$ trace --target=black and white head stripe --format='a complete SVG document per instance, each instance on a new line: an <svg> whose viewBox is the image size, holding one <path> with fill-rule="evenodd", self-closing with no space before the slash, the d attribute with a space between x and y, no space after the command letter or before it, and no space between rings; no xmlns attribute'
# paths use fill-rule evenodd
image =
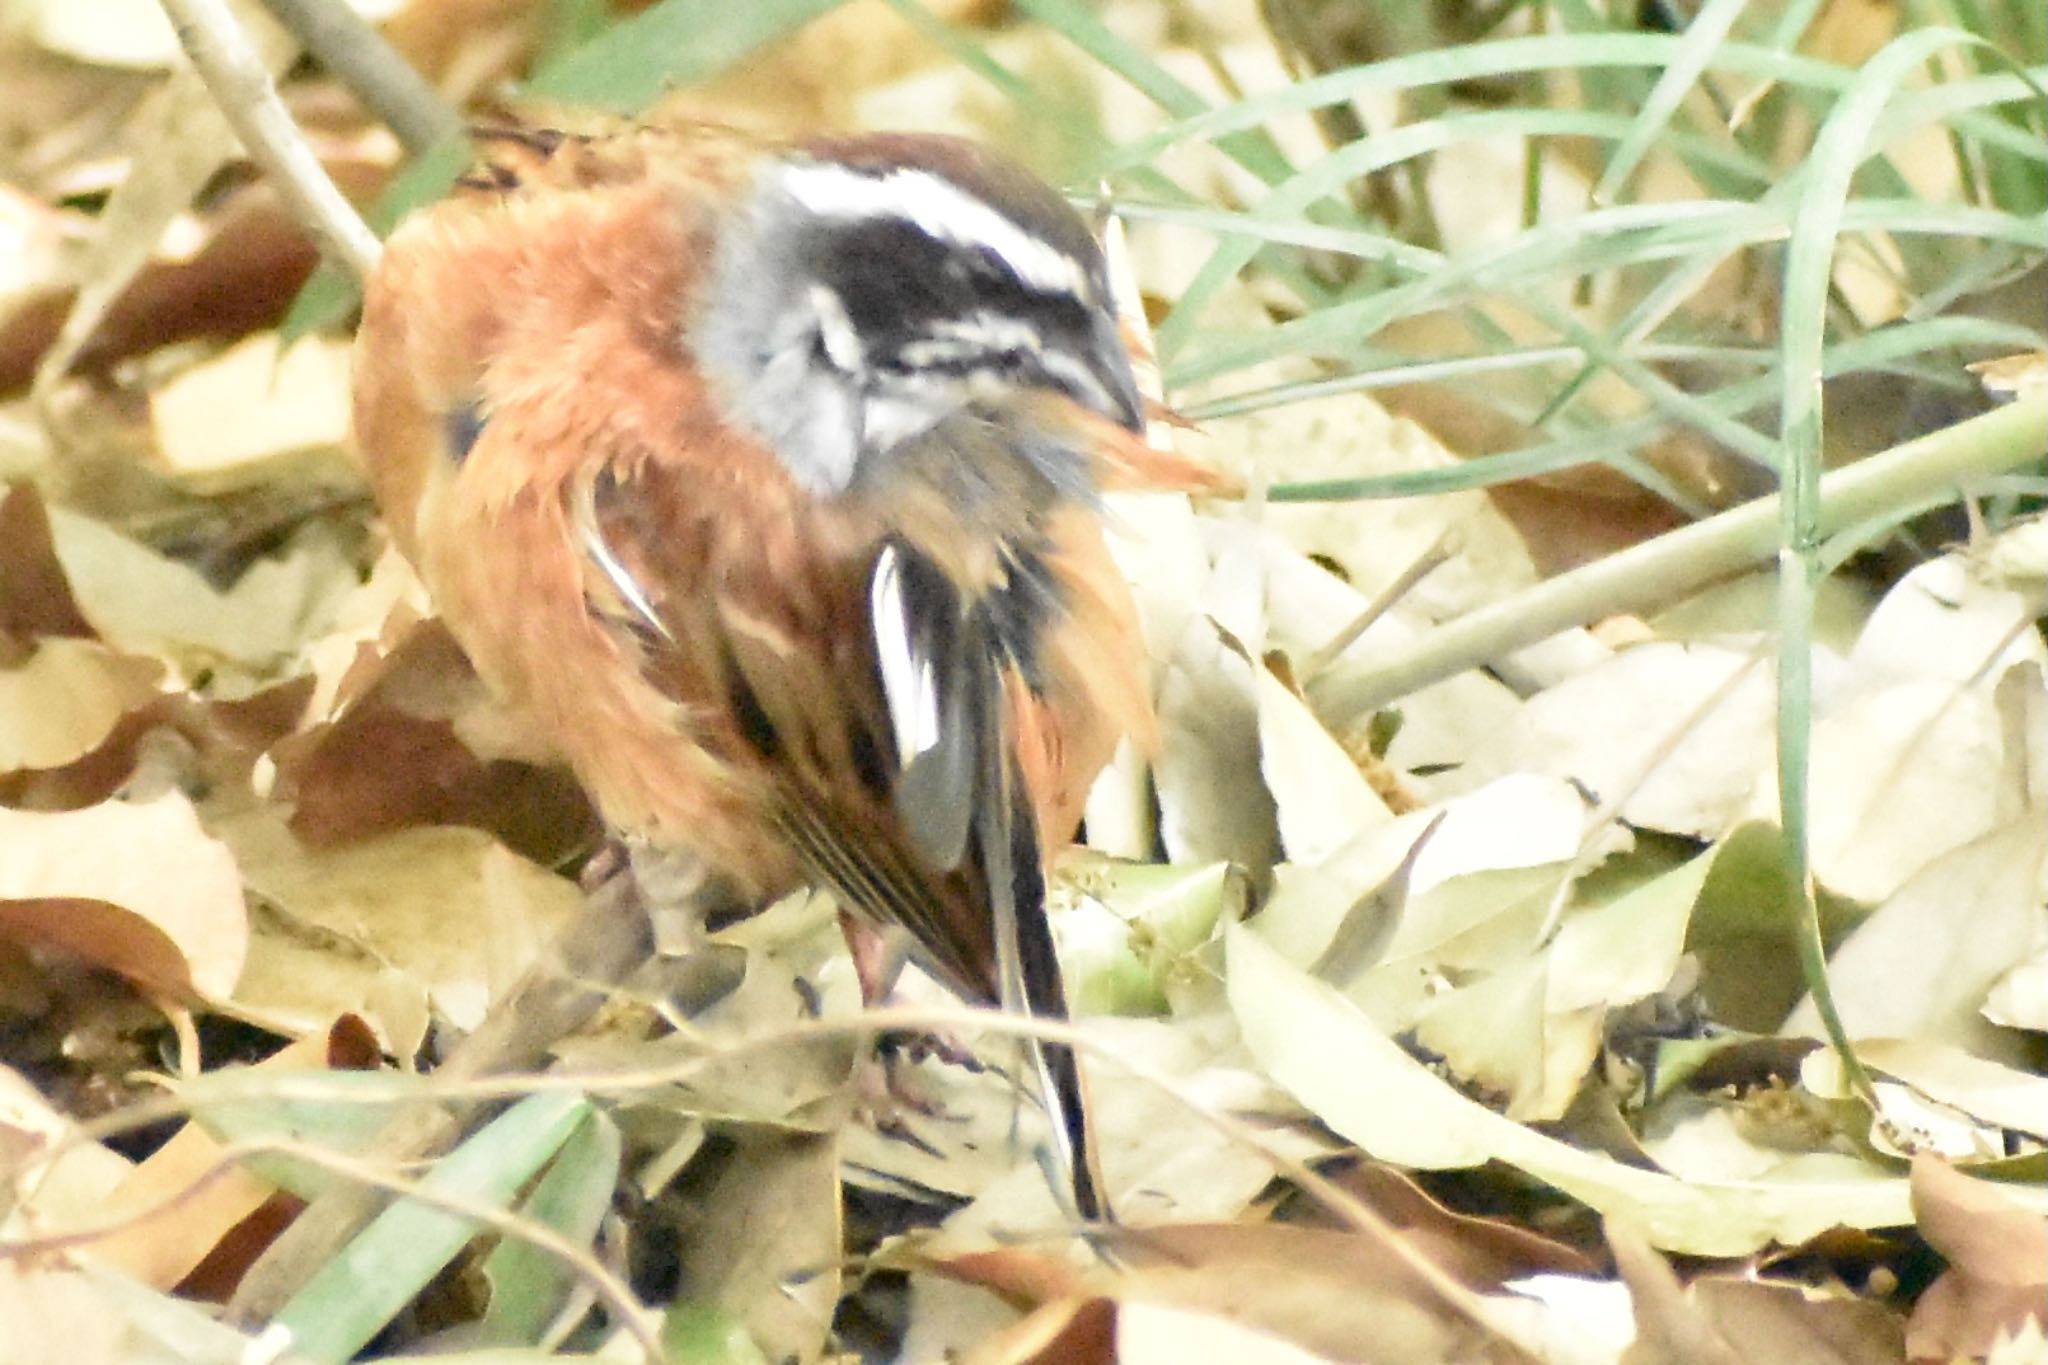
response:
<svg viewBox="0 0 2048 1365"><path fill-rule="evenodd" d="M1009 395L1051 391L1136 430L1143 410L1112 310L1101 249L1081 216L1044 182L969 143L918 135L870 135L815 144L763 162L746 194L715 223L710 266L686 336L729 417L759 435L803 487L824 496L848 490L872 456L895 448L971 404L1002 404Z"/></svg>
<svg viewBox="0 0 2048 1365"><path fill-rule="evenodd" d="M801 161L786 163L779 177L779 188L823 223L894 219L915 227L933 239L961 249L988 251L1023 284L1042 293L1067 294L1089 306L1098 304L1097 283L1085 259L1077 259L1070 246L1055 243L946 177L926 168L897 166L873 169L831 162Z"/></svg>

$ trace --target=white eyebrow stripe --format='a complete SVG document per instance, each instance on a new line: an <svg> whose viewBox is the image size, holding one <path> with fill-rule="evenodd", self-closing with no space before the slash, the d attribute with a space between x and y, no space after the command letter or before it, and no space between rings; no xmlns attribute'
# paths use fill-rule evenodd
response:
<svg viewBox="0 0 2048 1365"><path fill-rule="evenodd" d="M985 350L1019 349L1037 351L1044 343L1038 328L1021 319L983 310L964 317L941 319L934 321L931 336L936 339L978 344Z"/></svg>
<svg viewBox="0 0 2048 1365"><path fill-rule="evenodd" d="M948 180L924 170L898 167L877 175L838 164L822 162L790 162L781 167L779 180L790 196L816 215L841 219L897 218L912 224L939 240L966 247L985 247L1007 264L1020 280L1040 290L1067 293L1086 303L1093 303L1094 288L1081 264Z"/></svg>

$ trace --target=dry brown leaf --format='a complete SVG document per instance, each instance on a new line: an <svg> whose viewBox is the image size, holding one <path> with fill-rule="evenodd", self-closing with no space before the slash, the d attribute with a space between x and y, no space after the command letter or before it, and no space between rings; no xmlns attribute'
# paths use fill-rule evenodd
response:
<svg viewBox="0 0 2048 1365"><path fill-rule="evenodd" d="M108 802L83 810L57 814L0 810L0 933L21 941L59 946L159 992L225 998L233 990L247 952L248 928L236 863L226 846L206 834L187 798L172 792L145 803Z"/></svg>
<svg viewBox="0 0 2048 1365"><path fill-rule="evenodd" d="M1796 1284L1763 1282L1748 1278L1712 1275L1694 1283L1691 1293L1705 1316L1717 1325L1745 1365L1902 1365L1906 1358L1902 1326L1896 1314L1881 1301L1851 1297L1844 1291L1813 1291Z"/></svg>
<svg viewBox="0 0 2048 1365"><path fill-rule="evenodd" d="M1120 1300L1194 1308L1338 1359L1413 1363L1520 1359L1520 1353L1468 1316L1469 1303L1449 1304L1415 1273L1413 1262L1391 1245L1353 1233L1268 1224L1177 1225L1133 1231L1118 1244L1135 1267L1115 1288Z"/></svg>
<svg viewBox="0 0 2048 1365"><path fill-rule="evenodd" d="M144 705L123 715L100 743L71 762L55 768L19 771L0 777L0 804L41 811L83 809L120 794L133 798L172 788L205 792L214 803L247 793L258 756L299 725L313 680L300 678L267 688L237 701L201 701L186 693L157 693Z"/></svg>
<svg viewBox="0 0 2048 1365"><path fill-rule="evenodd" d="M530 55L530 47L537 35L537 12L528 0L413 0L384 25L385 36L409 63L450 96L515 74Z"/></svg>
<svg viewBox="0 0 2048 1365"><path fill-rule="evenodd" d="M277 1193L274 1186L241 1166L218 1172L225 1146L196 1122L188 1121L171 1138L137 1166L107 1196L98 1220L109 1224L152 1213L90 1244L94 1259L162 1290L183 1282L232 1230L264 1206ZM318 1035L297 1041L264 1061L257 1069L301 1070L322 1065L327 1053L327 1038Z"/></svg>
<svg viewBox="0 0 2048 1365"><path fill-rule="evenodd" d="M129 131L150 153L133 161L94 220L94 234L76 266L75 291L51 345L39 356L34 387L39 396L50 395L92 337L109 308L156 253L170 226L189 208L206 184L238 151L236 139L198 74L186 66L150 91ZM273 70L286 64L297 45L266 15L249 31ZM167 28L161 10L142 26L128 25L129 33ZM63 8L74 13L106 0L91 0L87 6Z"/></svg>
<svg viewBox="0 0 2048 1365"><path fill-rule="evenodd" d="M2000 1334L2015 1335L2030 1318L2037 1328L2048 1327L2048 1219L2010 1204L1991 1183L1966 1177L1938 1158L1923 1156L1914 1159L1912 1174L1913 1203L1920 1232L1946 1260L1949 1268L1922 1296L1907 1327L1906 1346L1913 1359L1975 1357L1986 1354Z"/></svg>
<svg viewBox="0 0 2048 1365"><path fill-rule="evenodd" d="M963 1365L1109 1365L1119 1359L1115 1344L1119 1308L1111 1299L1065 1299L1052 1303L1003 1329L983 1335L959 1355Z"/></svg>
<svg viewBox="0 0 2048 1365"><path fill-rule="evenodd" d="M335 680L336 706L332 717L277 746L277 771L273 797L290 807L292 831L313 847L331 847L417 824L469 825L496 834L517 852L550 865L594 841L599 830L590 805L566 770L492 752L505 725L461 652L440 623L410 621L385 630L392 641L361 642L352 665Z"/></svg>
<svg viewBox="0 0 2048 1365"><path fill-rule="evenodd" d="M844 1241L840 1218L839 1149L835 1134L804 1134L754 1126L730 1133L735 1148L710 1189L692 1189L690 1231L677 1251L686 1276L678 1297L716 1303L745 1320L753 1339L772 1360L810 1360L823 1350L841 1288L837 1266Z"/></svg>
<svg viewBox="0 0 2048 1365"><path fill-rule="evenodd" d="M1614 1255L1617 1272L1629 1289L1634 1302L1637 1331L1636 1340L1622 1358L1624 1365L1745 1365L1729 1344L1689 1299L1674 1270L1625 1219L1610 1218L1605 1221L1605 1236Z"/></svg>
<svg viewBox="0 0 2048 1365"><path fill-rule="evenodd" d="M233 337L277 321L319 258L267 186L257 185L229 195L202 227L203 240L185 252L154 254L108 303L71 367L94 372L168 344L197 337ZM76 292L68 277L43 279L36 289L0 313L0 392L25 384L57 337Z"/></svg>
<svg viewBox="0 0 2048 1365"><path fill-rule="evenodd" d="M1510 1280L1543 1273L1590 1276L1600 1267L1583 1251L1503 1218L1478 1216L1454 1211L1425 1192L1406 1171L1380 1163L1366 1161L1348 1172L1335 1172L1333 1180L1366 1202L1422 1254L1476 1290L1493 1290Z"/></svg>
<svg viewBox="0 0 2048 1365"><path fill-rule="evenodd" d="M1635 1299L1639 1337L1623 1359L1629 1365L1884 1365L1905 1360L1900 1321L1885 1305L1835 1292L1811 1292L1796 1284L1763 1282L1750 1277L1706 1276L1683 1288L1672 1269L1621 1221L1609 1219L1607 1233L1617 1264Z"/></svg>
<svg viewBox="0 0 2048 1365"><path fill-rule="evenodd" d="M30 486L16 486L0 497L0 635L24 642L45 636L93 637L93 628L78 606L54 546L49 520L40 494Z"/></svg>

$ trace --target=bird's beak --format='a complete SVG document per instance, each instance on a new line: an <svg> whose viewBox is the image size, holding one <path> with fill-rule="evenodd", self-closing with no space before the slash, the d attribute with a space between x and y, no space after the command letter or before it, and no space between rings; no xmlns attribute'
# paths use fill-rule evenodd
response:
<svg viewBox="0 0 2048 1365"><path fill-rule="evenodd" d="M1108 313L1098 313L1094 320L1088 355L1083 359L1111 406L1106 414L1131 431L1138 432L1144 430L1144 404L1137 387L1130 358L1116 318Z"/></svg>

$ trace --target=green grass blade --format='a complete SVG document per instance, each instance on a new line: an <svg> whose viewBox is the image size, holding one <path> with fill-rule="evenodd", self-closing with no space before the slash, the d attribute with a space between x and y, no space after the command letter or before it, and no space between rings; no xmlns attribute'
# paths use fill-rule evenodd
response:
<svg viewBox="0 0 2048 1365"><path fill-rule="evenodd" d="M275 1321L290 1331L293 1357L321 1365L337 1365L353 1356L444 1268L479 1229L476 1222L451 1211L403 1198L384 1211L280 1311ZM586 1099L566 1091L529 1095L441 1160L419 1182L421 1190L469 1204L503 1208L561 1148L591 1111Z"/></svg>

